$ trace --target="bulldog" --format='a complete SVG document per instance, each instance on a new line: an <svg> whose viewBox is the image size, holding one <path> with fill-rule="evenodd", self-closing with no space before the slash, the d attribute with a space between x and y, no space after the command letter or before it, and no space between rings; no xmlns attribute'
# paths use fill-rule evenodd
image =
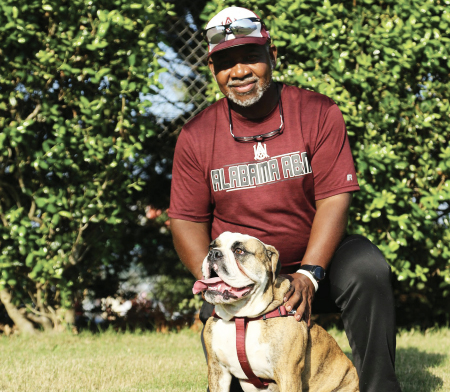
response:
<svg viewBox="0 0 450 392"><path fill-rule="evenodd" d="M209 387L211 392L222 392L229 391L232 375L238 379L244 392L254 392L264 388L268 391L275 392L305 391L326 392L338 391L351 392L359 391L358 378L355 367L341 350L335 340L322 328L314 323L309 329L304 321L297 322L294 317L281 317L253 320L265 314L273 314L276 309L283 305L283 299L290 286L289 280L279 275L280 265L278 261L279 255L274 247L263 243L256 238L238 233L225 232L210 244L209 252L202 264L203 279L196 282L193 289L194 294L202 292L205 300L215 305L215 316L208 319L204 329L204 338L207 354ZM269 380L264 387L253 382L244 370L237 353L241 344L236 344L237 334L243 342L244 358L258 380ZM248 321L241 338L236 328L237 322L243 319Z"/></svg>

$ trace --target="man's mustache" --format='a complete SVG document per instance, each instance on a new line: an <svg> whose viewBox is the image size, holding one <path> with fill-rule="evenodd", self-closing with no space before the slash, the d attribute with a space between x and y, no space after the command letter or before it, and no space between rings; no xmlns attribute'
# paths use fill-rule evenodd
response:
<svg viewBox="0 0 450 392"><path fill-rule="evenodd" d="M228 83L227 84L228 87L239 87L252 83L256 83L260 80L259 79L258 77L251 77L251 78L240 81L232 81Z"/></svg>

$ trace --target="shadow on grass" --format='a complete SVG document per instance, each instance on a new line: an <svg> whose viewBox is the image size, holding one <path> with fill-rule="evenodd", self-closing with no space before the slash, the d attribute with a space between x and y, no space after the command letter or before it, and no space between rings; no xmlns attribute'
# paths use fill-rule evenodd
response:
<svg viewBox="0 0 450 392"><path fill-rule="evenodd" d="M443 385L443 380L430 372L429 368L440 366L446 359L447 355L440 353L432 353L421 351L416 348L397 348L396 373L402 388L403 392L432 392L440 390Z"/></svg>

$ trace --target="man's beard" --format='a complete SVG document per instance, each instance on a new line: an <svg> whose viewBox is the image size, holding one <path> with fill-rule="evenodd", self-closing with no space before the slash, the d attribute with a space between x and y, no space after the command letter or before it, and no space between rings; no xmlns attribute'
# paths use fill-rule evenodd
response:
<svg viewBox="0 0 450 392"><path fill-rule="evenodd" d="M260 78L256 78L251 81L256 81L256 93L253 91L241 94L229 91L227 97L229 99L234 103L238 105L243 107L247 107L251 106L259 101L270 86L271 85L272 77L268 78L266 83L260 85L259 82ZM251 94L255 94L247 99L240 99L237 97L244 97ZM232 84L228 86L232 88Z"/></svg>

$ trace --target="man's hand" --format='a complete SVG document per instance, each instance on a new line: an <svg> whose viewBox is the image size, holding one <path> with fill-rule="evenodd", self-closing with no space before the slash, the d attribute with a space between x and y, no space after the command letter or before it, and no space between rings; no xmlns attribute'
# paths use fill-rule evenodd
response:
<svg viewBox="0 0 450 392"><path fill-rule="evenodd" d="M290 280L291 286L284 298L285 306L287 311L291 311L292 309L296 309L295 319L299 321L304 318L310 328L311 322L312 302L314 298L315 290L314 286L310 279L302 274L295 273L283 276Z"/></svg>

